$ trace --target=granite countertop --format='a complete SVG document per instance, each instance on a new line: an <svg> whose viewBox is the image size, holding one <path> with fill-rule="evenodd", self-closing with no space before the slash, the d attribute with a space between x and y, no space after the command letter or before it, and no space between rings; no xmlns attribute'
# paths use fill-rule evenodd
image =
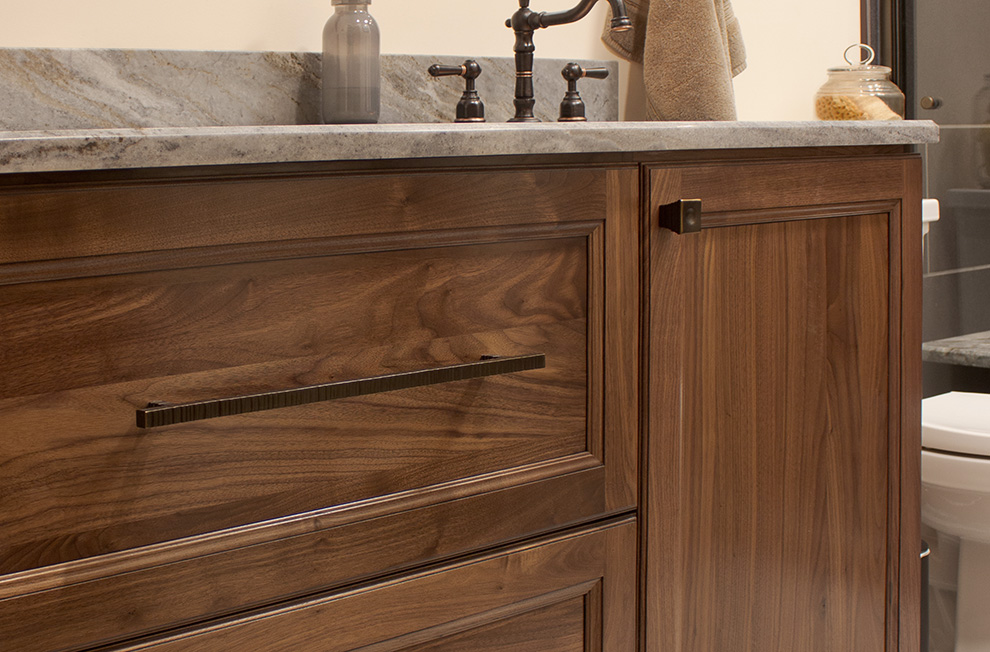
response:
<svg viewBox="0 0 990 652"><path fill-rule="evenodd" d="M989 331L928 342L923 345L923 357L924 361L966 366L990 368L990 331Z"/></svg>
<svg viewBox="0 0 990 652"><path fill-rule="evenodd" d="M938 129L933 123L908 121L895 123L846 122L838 123L808 122L643 123L627 122L508 124L390 124L384 125L130 128L0 132L0 173L138 168L283 162L338 161L503 155L626 152L708 149L917 144L937 141Z"/></svg>
<svg viewBox="0 0 990 652"><path fill-rule="evenodd" d="M535 74L538 124L508 123L515 74L511 58L478 58L485 72L478 81L490 122L483 124L453 124L450 120L463 86L455 80L431 80L424 70L440 57L382 55L382 125L319 125L320 59L315 53L14 49L0 49L0 87L5 89L5 107L0 110L0 174L35 172L324 161L345 161L476 156L646 152L670 150L905 145L938 142L938 126L928 121L859 122L758 122L652 123L618 122L617 77L581 86L591 123L557 123L555 112L565 86L559 74L564 61L537 59ZM616 62L582 62L586 65L606 65L615 74ZM445 63L460 57L443 57Z"/></svg>

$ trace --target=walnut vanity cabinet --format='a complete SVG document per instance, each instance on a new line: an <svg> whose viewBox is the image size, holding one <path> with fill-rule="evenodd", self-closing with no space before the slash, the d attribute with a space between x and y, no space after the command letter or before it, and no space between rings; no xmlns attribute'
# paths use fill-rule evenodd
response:
<svg viewBox="0 0 990 652"><path fill-rule="evenodd" d="M920 162L902 146L494 158L408 162L19 176L0 180L0 647L20 652L93 651L718 652L917 652L919 594ZM680 220L679 200L701 200L700 222ZM333 392L401 388L318 402Z"/></svg>
<svg viewBox="0 0 990 652"><path fill-rule="evenodd" d="M613 168L361 170L326 167L58 175L5 179L0 192L0 648L20 652L93 649L234 650L634 650L636 644L638 447L638 168ZM413 374L422 384L331 401L296 404L300 389L365 378L364 389L390 389L399 374ZM138 412L153 404L168 413L165 424L139 428ZM326 398L326 388L301 391L307 397ZM540 643L552 634L557 648Z"/></svg>
<svg viewBox="0 0 990 652"><path fill-rule="evenodd" d="M645 650L673 652L914 652L918 651L920 396L920 160L907 154L845 156L829 151L823 156L782 160L653 166L646 172L650 201L648 240L650 285L645 523ZM701 223L680 220L679 201L701 199Z"/></svg>

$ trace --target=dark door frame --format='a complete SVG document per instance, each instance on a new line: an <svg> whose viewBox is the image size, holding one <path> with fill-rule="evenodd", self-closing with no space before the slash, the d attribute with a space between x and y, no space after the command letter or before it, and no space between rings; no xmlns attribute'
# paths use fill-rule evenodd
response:
<svg viewBox="0 0 990 652"><path fill-rule="evenodd" d="M862 41L875 49L878 63L892 68L892 79L904 92L907 98L907 118L914 118L914 108L916 104L914 46L914 18L915 0L861 0L861 25Z"/></svg>

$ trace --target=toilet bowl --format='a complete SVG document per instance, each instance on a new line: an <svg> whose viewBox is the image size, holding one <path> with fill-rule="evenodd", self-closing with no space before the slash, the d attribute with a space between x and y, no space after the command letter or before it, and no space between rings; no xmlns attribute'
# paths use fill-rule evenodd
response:
<svg viewBox="0 0 990 652"><path fill-rule="evenodd" d="M990 652L990 620L987 616L987 606L990 602L990 395L958 392L952 392L923 400L922 416L922 521L942 533L960 538L955 652Z"/></svg>

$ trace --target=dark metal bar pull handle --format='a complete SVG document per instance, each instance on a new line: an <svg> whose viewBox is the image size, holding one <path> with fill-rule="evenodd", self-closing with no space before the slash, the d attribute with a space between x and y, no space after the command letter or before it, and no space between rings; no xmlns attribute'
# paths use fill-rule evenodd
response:
<svg viewBox="0 0 990 652"><path fill-rule="evenodd" d="M180 404L154 403L136 412L137 427L147 429L195 421L296 406L425 386L546 368L545 353L512 357L485 357L479 362L337 382L266 393Z"/></svg>
<svg viewBox="0 0 990 652"><path fill-rule="evenodd" d="M667 229L679 234L697 233L702 230L702 200L698 199L682 200L666 205L660 206L659 213L660 227Z"/></svg>

